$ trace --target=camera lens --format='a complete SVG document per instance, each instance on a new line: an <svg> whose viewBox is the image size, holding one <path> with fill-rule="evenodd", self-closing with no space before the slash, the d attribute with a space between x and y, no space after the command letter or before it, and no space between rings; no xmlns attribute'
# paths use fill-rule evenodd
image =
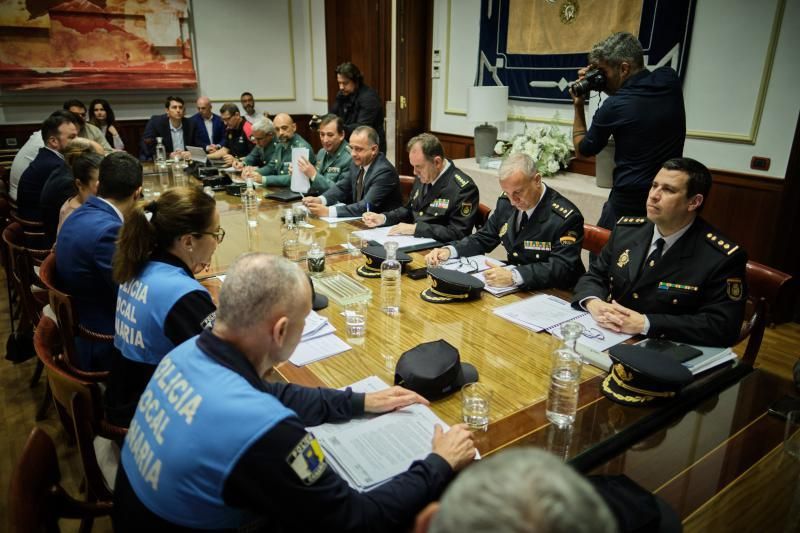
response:
<svg viewBox="0 0 800 533"><path fill-rule="evenodd" d="M590 89L588 81L585 78L574 82L569 85L571 91L575 96L580 97L584 97L588 95L591 89Z"/></svg>

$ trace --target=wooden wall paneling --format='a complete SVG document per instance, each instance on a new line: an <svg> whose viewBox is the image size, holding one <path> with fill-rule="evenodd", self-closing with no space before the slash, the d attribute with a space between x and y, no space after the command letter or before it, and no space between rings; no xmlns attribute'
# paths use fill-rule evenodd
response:
<svg viewBox="0 0 800 533"><path fill-rule="evenodd" d="M392 5L391 0L325 0L326 48L328 79L328 92L329 102L334 102L338 89L334 71L336 66L346 61L350 61L357 65L364 76L365 83L376 90L384 104L391 94L391 43Z"/></svg>
<svg viewBox="0 0 800 533"><path fill-rule="evenodd" d="M405 148L408 141L414 136L424 131L430 115L430 108L428 96L430 81L431 56L429 36L432 32L432 3L425 0L397 0L397 96L395 104L397 112L396 131L396 148L395 161L400 175L413 175L413 170L409 162Z"/></svg>

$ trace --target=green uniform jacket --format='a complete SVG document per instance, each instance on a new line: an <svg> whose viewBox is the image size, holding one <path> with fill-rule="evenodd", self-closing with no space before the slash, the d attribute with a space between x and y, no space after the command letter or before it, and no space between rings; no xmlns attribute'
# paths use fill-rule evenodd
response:
<svg viewBox="0 0 800 533"><path fill-rule="evenodd" d="M404 206L385 213L386 219L385 225L394 225L401 222L416 224L414 236L437 239L440 243L461 239L471 234L477 218L479 203L479 191L473 180L450 162L449 167L432 185L429 191L425 194L423 185L417 177L410 193L408 204Z"/></svg>
<svg viewBox="0 0 800 533"><path fill-rule="evenodd" d="M745 283L747 255L739 246L721 235L716 229L698 217L684 235L677 240L652 267L644 264L653 236L653 223L642 217L621 217L596 262L592 263L589 271L576 285L573 298L573 306L578 308L583 299L594 296L606 301L616 300L622 305L647 316L651 325L646 336L667 338L675 341L708 346L731 346L736 343L744 316L747 292Z"/></svg>
<svg viewBox="0 0 800 533"><path fill-rule="evenodd" d="M311 184L311 188L307 195L314 196L319 196L340 180L349 178L351 163L350 146L344 140L333 154L328 154L323 148L318 152L316 166L317 174Z"/></svg>
<svg viewBox="0 0 800 533"><path fill-rule="evenodd" d="M257 167L260 174L265 175L267 171L269 163L272 161L277 144L274 139L267 146L263 147L256 145L253 149L243 160L245 165Z"/></svg>
<svg viewBox="0 0 800 533"><path fill-rule="evenodd" d="M475 233L457 242L451 243L461 257L489 253L501 242L508 255L508 263L516 266L523 280L523 289L532 290L550 288L571 289L585 270L580 256L583 239L583 217L578 208L551 187L547 187L543 196L524 229L520 233L515 229L520 211L513 206L504 193L498 200L495 209L484 226Z"/></svg>
<svg viewBox="0 0 800 533"><path fill-rule="evenodd" d="M259 170L263 177L263 185L268 186L289 186L291 182L291 174L289 171L289 167L292 161L292 148L307 148L309 151L309 162L314 164L316 160L311 145L298 134L296 134L286 143L277 143L271 160L264 168Z"/></svg>

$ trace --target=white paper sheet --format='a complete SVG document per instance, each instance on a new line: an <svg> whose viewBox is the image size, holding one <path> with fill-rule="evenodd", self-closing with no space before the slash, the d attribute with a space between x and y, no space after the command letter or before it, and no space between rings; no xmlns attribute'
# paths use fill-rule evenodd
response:
<svg viewBox="0 0 800 533"><path fill-rule="evenodd" d="M292 172L290 188L293 191L302 193L306 193L310 187L310 183L308 177L299 169L298 160L301 158L308 160L309 156L309 149L300 147L301 148L292 148Z"/></svg>
<svg viewBox="0 0 800 533"><path fill-rule="evenodd" d="M301 342L296 349L290 358L289 361L296 366L303 366L343 352L351 349L350 345L340 339L334 334L331 334Z"/></svg>
<svg viewBox="0 0 800 533"><path fill-rule="evenodd" d="M355 220L360 220L363 217L357 216L355 217L319 217L320 220L330 223L334 223L350 221Z"/></svg>
<svg viewBox="0 0 800 533"><path fill-rule="evenodd" d="M600 327L590 314L586 314L571 320L580 323L584 328L583 333L576 343L598 352L604 351L631 338L632 335L616 332ZM547 330L556 337L561 338L560 326L553 326Z"/></svg>
<svg viewBox="0 0 800 533"><path fill-rule="evenodd" d="M403 248L425 244L430 244L438 242L434 239L426 238L419 238L407 235L389 235L389 232L393 226L381 227L358 231L356 234L366 241L375 241L382 245L389 241L393 241L397 242L399 248Z"/></svg>
<svg viewBox="0 0 800 533"><path fill-rule="evenodd" d="M494 314L533 331L541 331L566 321L572 320L587 313L572 308L568 302L558 297L546 294L538 294L528 298L494 309Z"/></svg>
<svg viewBox="0 0 800 533"><path fill-rule="evenodd" d="M519 290L517 286L497 287L490 286L487 282L485 278L485 269L484 271L471 274L475 277L483 282L484 284L483 290L497 297L501 297ZM513 266L505 266L504 269L510 270L514 268Z"/></svg>

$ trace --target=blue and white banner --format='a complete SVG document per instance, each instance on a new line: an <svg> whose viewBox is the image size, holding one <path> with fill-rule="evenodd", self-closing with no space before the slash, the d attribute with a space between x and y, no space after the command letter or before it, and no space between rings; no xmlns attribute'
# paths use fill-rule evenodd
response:
<svg viewBox="0 0 800 533"><path fill-rule="evenodd" d="M577 71L587 65L587 55L592 46L616 31L628 31L638 36L644 50L646 66L651 69L666 65L672 66L683 78L687 62L695 0L481 0L480 41L476 85L508 85L510 99L526 101L572 102L567 90L568 83L577 78Z"/></svg>

